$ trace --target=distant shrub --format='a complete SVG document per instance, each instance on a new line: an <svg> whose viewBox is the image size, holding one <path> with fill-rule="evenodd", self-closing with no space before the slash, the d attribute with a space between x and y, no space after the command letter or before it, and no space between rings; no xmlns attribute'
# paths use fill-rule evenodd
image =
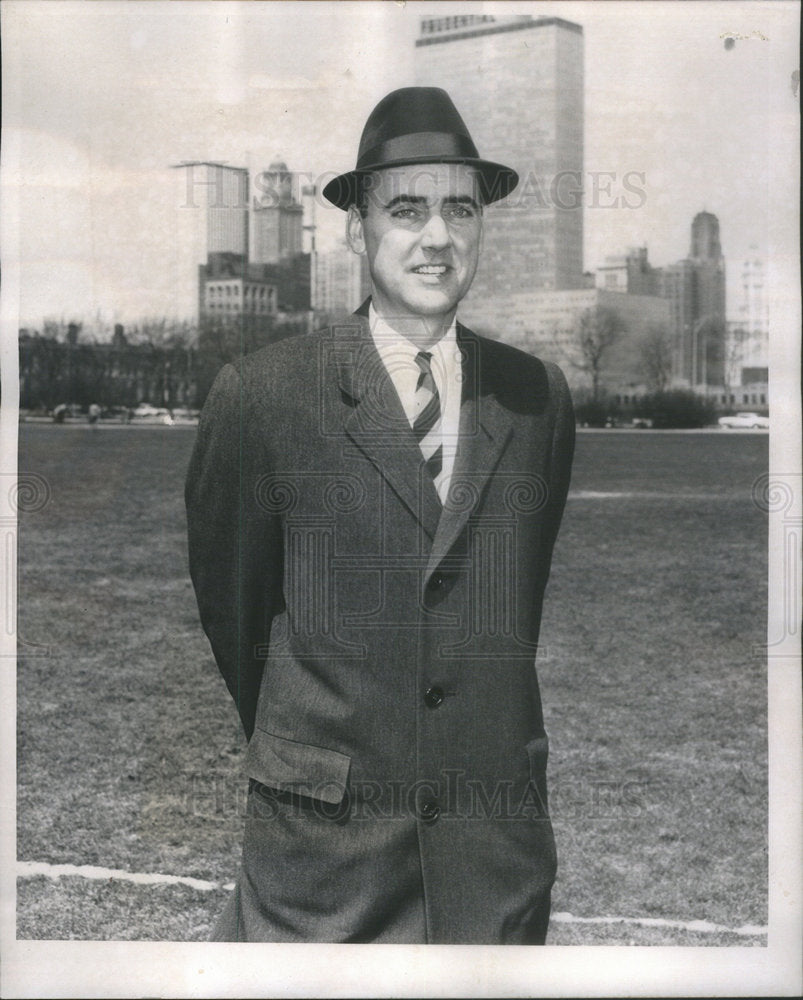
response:
<svg viewBox="0 0 803 1000"><path fill-rule="evenodd" d="M600 400L588 400L575 403L575 416L577 423L582 426L597 427L609 426L618 418L618 407L610 401Z"/></svg>
<svg viewBox="0 0 803 1000"><path fill-rule="evenodd" d="M640 398L633 408L634 417L651 419L655 428L699 428L714 423L716 416L715 404L689 390L670 390L662 392L657 392Z"/></svg>

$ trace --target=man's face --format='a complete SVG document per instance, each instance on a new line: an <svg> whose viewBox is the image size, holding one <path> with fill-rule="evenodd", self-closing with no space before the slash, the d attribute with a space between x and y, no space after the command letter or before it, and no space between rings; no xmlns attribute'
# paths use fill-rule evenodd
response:
<svg viewBox="0 0 803 1000"><path fill-rule="evenodd" d="M465 165L436 163L389 168L372 175L363 217L353 206L349 211L348 234L351 249L367 255L373 288L373 305L387 321L426 317L443 317L450 320L459 302L467 293L476 271L482 230L482 214L475 171Z"/></svg>

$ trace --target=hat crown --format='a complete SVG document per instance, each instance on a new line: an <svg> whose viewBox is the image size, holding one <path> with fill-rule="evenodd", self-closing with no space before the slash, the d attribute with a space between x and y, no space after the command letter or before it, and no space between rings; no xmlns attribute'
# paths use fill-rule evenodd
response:
<svg viewBox="0 0 803 1000"><path fill-rule="evenodd" d="M337 207L345 210L358 201L358 176L388 168L439 162L465 164L477 172L480 183L480 197L485 205L505 197L518 183L518 174L511 168L481 158L464 122L447 91L433 87L408 87L396 90L385 96L370 114L363 130L355 169L335 177L323 187L323 196Z"/></svg>
<svg viewBox="0 0 803 1000"><path fill-rule="evenodd" d="M427 87L406 87L392 92L382 99L369 116L363 131L360 143L357 164L357 169L371 164L372 152L385 143L405 136L423 133L446 133L459 138L462 154L475 158L479 155L463 120L447 92L441 88Z"/></svg>

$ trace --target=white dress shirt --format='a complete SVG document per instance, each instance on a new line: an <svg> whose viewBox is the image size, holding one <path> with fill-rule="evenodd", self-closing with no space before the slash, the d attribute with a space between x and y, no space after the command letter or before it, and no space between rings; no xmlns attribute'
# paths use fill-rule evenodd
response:
<svg viewBox="0 0 803 1000"><path fill-rule="evenodd" d="M453 472L458 445L460 409L462 389L462 356L456 340L456 320L439 341L426 350L431 354L431 371L440 397L441 421L432 431L440 433L443 459L441 471L435 480L435 486L442 502L445 502ZM373 340L397 392L411 427L428 400L415 391L421 372L415 359L421 349L391 327L375 310L372 303L369 308L369 323Z"/></svg>

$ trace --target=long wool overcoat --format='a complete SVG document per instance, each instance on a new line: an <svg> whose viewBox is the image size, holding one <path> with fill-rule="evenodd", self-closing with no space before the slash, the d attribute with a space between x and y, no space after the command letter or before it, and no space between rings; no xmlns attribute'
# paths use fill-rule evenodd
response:
<svg viewBox="0 0 803 1000"><path fill-rule="evenodd" d="M434 943L543 943L557 858L546 802L547 743L535 666L542 602L568 486L574 441L574 416L564 377L555 366L457 326L463 373L459 447L448 500L442 506L362 314L347 325L274 344L221 371L204 406L187 482L190 566L203 626L249 738L246 762L249 789L242 872L215 934L223 940Z"/></svg>

